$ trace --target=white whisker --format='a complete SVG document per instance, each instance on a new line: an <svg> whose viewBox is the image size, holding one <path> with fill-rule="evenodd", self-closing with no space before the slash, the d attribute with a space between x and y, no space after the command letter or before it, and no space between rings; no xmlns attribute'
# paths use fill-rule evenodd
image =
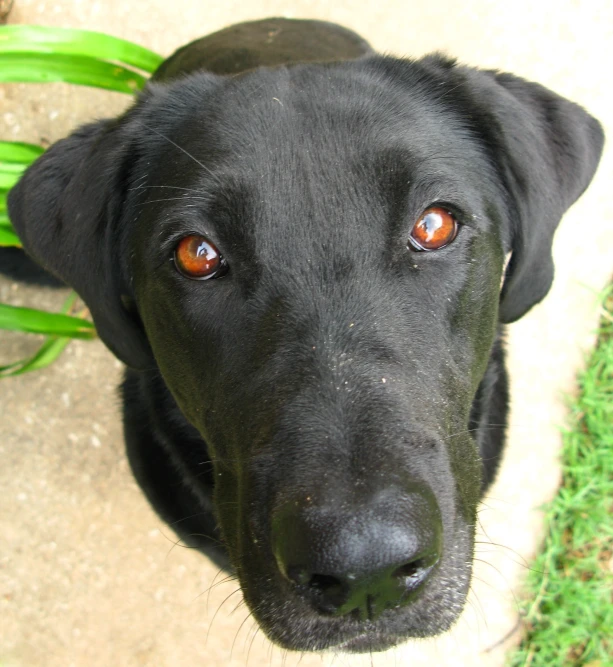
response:
<svg viewBox="0 0 613 667"><path fill-rule="evenodd" d="M186 155L196 163L217 180L217 177L210 169L194 156L181 146L162 133L140 121L137 121L144 127L150 131L156 134L168 142Z"/></svg>

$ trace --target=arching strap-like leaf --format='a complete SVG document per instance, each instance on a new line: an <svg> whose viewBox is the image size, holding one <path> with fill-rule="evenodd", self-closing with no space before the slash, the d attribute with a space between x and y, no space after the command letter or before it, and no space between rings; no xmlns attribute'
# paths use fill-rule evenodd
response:
<svg viewBox="0 0 613 667"><path fill-rule="evenodd" d="M86 56L57 54L21 53L0 53L0 82L5 83L13 82L32 83L62 82L95 87L129 94L133 94L144 87L146 80L142 75L125 67Z"/></svg>
<svg viewBox="0 0 613 667"><path fill-rule="evenodd" d="M45 54L62 54L84 56L107 61L115 61L150 73L154 72L163 61L163 57L137 44L98 32L73 29L28 25L11 25L0 28L0 54L22 52Z"/></svg>

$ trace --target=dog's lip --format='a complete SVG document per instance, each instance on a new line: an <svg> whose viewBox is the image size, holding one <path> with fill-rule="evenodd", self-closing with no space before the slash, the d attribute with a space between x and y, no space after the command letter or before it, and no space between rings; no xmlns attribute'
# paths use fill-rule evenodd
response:
<svg viewBox="0 0 613 667"><path fill-rule="evenodd" d="M367 631L361 633L350 639L329 647L332 650L338 650L353 653L361 653L386 650L393 647L403 640L402 638L390 639L392 638L385 638Z"/></svg>
<svg viewBox="0 0 613 667"><path fill-rule="evenodd" d="M343 650L347 650L351 651L354 647L359 649L369 638L369 634L367 631L356 636L349 640L346 640L337 645L330 647L336 649Z"/></svg>

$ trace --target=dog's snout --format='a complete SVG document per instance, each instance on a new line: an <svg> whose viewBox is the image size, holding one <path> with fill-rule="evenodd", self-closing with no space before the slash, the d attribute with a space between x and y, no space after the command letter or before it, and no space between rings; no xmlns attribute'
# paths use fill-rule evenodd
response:
<svg viewBox="0 0 613 667"><path fill-rule="evenodd" d="M437 504L431 493L425 490L408 492L386 489L368 502L350 503L337 500L318 503L310 497L285 503L275 515L272 530L272 546L281 573L292 585L296 593L305 599L321 614L338 616L351 615L358 620L375 619L386 609L403 606L415 598L433 570L441 555L442 526Z"/></svg>
<svg viewBox="0 0 613 667"><path fill-rule="evenodd" d="M384 568L379 571L365 573L361 576L351 572L338 576L316 573L312 574L306 566L288 566L287 577L295 584L302 595L309 599L315 608L324 614L341 615L350 614L359 620L374 620L386 609L401 606L410 600L428 576L438 559L438 553L431 553L424 557L419 556L397 567L395 563L389 568Z"/></svg>

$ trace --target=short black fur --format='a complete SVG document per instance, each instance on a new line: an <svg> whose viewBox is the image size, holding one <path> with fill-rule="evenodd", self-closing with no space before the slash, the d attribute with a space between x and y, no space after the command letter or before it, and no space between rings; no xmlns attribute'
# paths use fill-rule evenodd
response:
<svg viewBox="0 0 613 667"><path fill-rule="evenodd" d="M296 650L380 651L406 639L444 632L460 615L469 588L477 503L496 473L503 450L508 398L502 324L518 319L545 296L552 282L551 241L562 214L586 188L596 168L604 142L600 125L580 107L533 83L505 74L468 68L437 55L414 61L376 56L360 37L333 24L272 19L236 26L188 45L167 60L132 108L119 119L89 124L55 145L30 168L9 196L9 213L29 255L78 292L88 304L103 342L129 366L123 386L125 436L130 464L150 503L184 540L237 574L249 607L272 641ZM231 269L219 280L193 281L176 272L172 254L180 237L204 235L220 249ZM412 252L406 244L414 222L431 205L451 211L461 228L454 242L435 252Z"/></svg>

